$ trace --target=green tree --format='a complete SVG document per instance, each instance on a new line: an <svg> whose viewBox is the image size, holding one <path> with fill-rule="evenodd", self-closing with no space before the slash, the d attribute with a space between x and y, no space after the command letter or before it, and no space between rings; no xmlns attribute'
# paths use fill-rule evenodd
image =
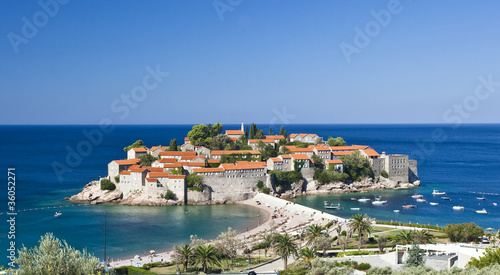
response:
<svg viewBox="0 0 500 275"><path fill-rule="evenodd" d="M182 263L183 267L182 273L186 272L187 270L188 265L192 262L194 257L193 256L194 253L191 245L187 244L182 244L178 246L175 246L174 251L174 260L178 263Z"/></svg>
<svg viewBox="0 0 500 275"><path fill-rule="evenodd" d="M310 269L311 267L311 261L316 257L317 253L315 249L312 249L308 247L306 247L299 250L298 254L302 260L303 259L308 265Z"/></svg>
<svg viewBox="0 0 500 275"><path fill-rule="evenodd" d="M325 168L324 159L319 156L315 154L311 157L311 158L314 163L314 167L318 168L319 169L323 169Z"/></svg>
<svg viewBox="0 0 500 275"><path fill-rule="evenodd" d="M286 137L286 132L284 128L284 126L281 126L279 134L280 135L284 136L286 139L287 135Z"/></svg>
<svg viewBox="0 0 500 275"><path fill-rule="evenodd" d="M145 147L142 140L137 140L137 141L133 143L134 144L128 146L123 149L125 152L128 152L130 149L135 148Z"/></svg>
<svg viewBox="0 0 500 275"><path fill-rule="evenodd" d="M355 151L351 154L342 156L340 158L344 164L345 169L347 173L352 181L359 181L365 177L374 178L374 174L369 161L361 155L359 151Z"/></svg>
<svg viewBox="0 0 500 275"><path fill-rule="evenodd" d="M309 272L306 274L311 275L347 275L354 274L354 268L350 265L343 265L339 266L339 263L334 261L330 261L324 260L318 257L311 261L311 268Z"/></svg>
<svg viewBox="0 0 500 275"><path fill-rule="evenodd" d="M389 178L389 175L387 171L383 170L381 173L381 176L385 178Z"/></svg>
<svg viewBox="0 0 500 275"><path fill-rule="evenodd" d="M388 239L385 235L381 235L376 239L379 250L380 253L384 253L384 249L388 241Z"/></svg>
<svg viewBox="0 0 500 275"><path fill-rule="evenodd" d="M219 134L211 139L208 145L210 150L225 150L228 144L230 145L233 143L232 141L227 135Z"/></svg>
<svg viewBox="0 0 500 275"><path fill-rule="evenodd" d="M416 244L414 244L408 251L408 257L404 265L405 265L406 268L410 267L414 267L421 266L425 264L425 260L423 255L420 250L420 247Z"/></svg>
<svg viewBox="0 0 500 275"><path fill-rule="evenodd" d="M481 269L491 265L498 264L500 264L500 248L486 248L486 250L483 256L479 257L479 259L475 258L471 258L467 265L467 267L475 267Z"/></svg>
<svg viewBox="0 0 500 275"><path fill-rule="evenodd" d="M431 243L433 239L432 234L426 229L422 229L424 230L416 230L414 233L414 241L419 244L424 244Z"/></svg>
<svg viewBox="0 0 500 275"><path fill-rule="evenodd" d="M395 240L396 243L399 243L403 245L413 244L415 239L414 237L415 233L415 230L408 230L402 229L404 230L400 230L397 234Z"/></svg>
<svg viewBox="0 0 500 275"><path fill-rule="evenodd" d="M365 234L369 234L372 230L371 222L366 214L364 216L360 214L356 214L349 219L348 224L347 224L352 234L353 233L357 233L358 235L358 249L360 249L362 242L362 236Z"/></svg>
<svg viewBox="0 0 500 275"><path fill-rule="evenodd" d="M274 245L274 241L275 241L276 234L272 233L267 233L264 237L263 242L262 242L265 254L265 257L267 257L267 253L270 248Z"/></svg>
<svg viewBox="0 0 500 275"><path fill-rule="evenodd" d="M214 137L218 135L222 134L223 126L221 123L217 123L210 127L209 137Z"/></svg>
<svg viewBox="0 0 500 275"><path fill-rule="evenodd" d="M273 135L272 129L273 128L269 127L269 135Z"/></svg>
<svg viewBox="0 0 500 275"><path fill-rule="evenodd" d="M209 136L210 132L210 130L207 125L201 124L192 127L192 130L188 132L187 136L190 140L193 145L205 145L206 140Z"/></svg>
<svg viewBox="0 0 500 275"><path fill-rule="evenodd" d="M232 229L230 226L227 231L220 234L217 239L218 241L216 245L216 246L223 254L224 255L231 259L231 266L233 266L233 262L234 258L238 255L237 251L243 247L243 243L241 239L237 238L237 231Z"/></svg>
<svg viewBox="0 0 500 275"><path fill-rule="evenodd" d="M248 139L255 139L255 135L257 131L258 130L256 125L253 122L250 126L250 130L249 132Z"/></svg>
<svg viewBox="0 0 500 275"><path fill-rule="evenodd" d="M327 143L331 146L345 146L346 144L345 140L341 137L334 138L330 136L327 141Z"/></svg>
<svg viewBox="0 0 500 275"><path fill-rule="evenodd" d="M169 147L169 149L167 150L172 151L177 151L178 147L177 145L177 141L174 137L174 139L171 139Z"/></svg>
<svg viewBox="0 0 500 275"><path fill-rule="evenodd" d="M165 199L169 200L173 200L177 199L177 198L174 192L170 190L167 190L165 195L164 196Z"/></svg>
<svg viewBox="0 0 500 275"><path fill-rule="evenodd" d="M202 182L203 182L203 176L198 174L194 172L194 173L189 174L186 178L186 180L188 187L200 187Z"/></svg>
<svg viewBox="0 0 500 275"><path fill-rule="evenodd" d="M461 224L447 224L445 230L446 233L452 242L470 242L472 241L477 242L479 237L484 236L484 230L480 227L473 223L463 223Z"/></svg>
<svg viewBox="0 0 500 275"><path fill-rule="evenodd" d="M323 231L325 228L322 226L318 224L312 224L311 226L310 224L306 231L306 236L305 241L306 239L306 245L311 246L316 246L316 240L321 236Z"/></svg>
<svg viewBox="0 0 500 275"><path fill-rule="evenodd" d="M55 275L78 274L97 274L103 272L98 258L91 255L85 249L81 252L68 245L65 240L61 241L54 237L52 233L48 233L44 236L42 236L39 242L39 246L29 249L25 247L18 251L18 258L15 260L19 267L19 274Z"/></svg>
<svg viewBox="0 0 500 275"><path fill-rule="evenodd" d="M194 255L194 260L195 264L198 264L202 266L204 274L208 272L208 267L213 265L218 266L220 266L220 263L213 245L199 245L195 248Z"/></svg>
<svg viewBox="0 0 500 275"><path fill-rule="evenodd" d="M294 243L290 235L286 234L284 235L277 235L275 239L274 248L274 249L279 256L283 259L284 263L284 270L287 270L287 262L289 257L297 255L298 251L297 245Z"/></svg>
<svg viewBox="0 0 500 275"><path fill-rule="evenodd" d="M159 158L157 158L152 155L148 154L144 154L139 157L139 164L143 166L151 166L153 162L157 160Z"/></svg>
<svg viewBox="0 0 500 275"><path fill-rule="evenodd" d="M120 176L118 175L117 174L114 178L115 182L118 183L119 183L120 179Z"/></svg>
<svg viewBox="0 0 500 275"><path fill-rule="evenodd" d="M107 190L112 191L116 189L116 185L109 180L107 179L102 179L100 183L100 186L101 190Z"/></svg>

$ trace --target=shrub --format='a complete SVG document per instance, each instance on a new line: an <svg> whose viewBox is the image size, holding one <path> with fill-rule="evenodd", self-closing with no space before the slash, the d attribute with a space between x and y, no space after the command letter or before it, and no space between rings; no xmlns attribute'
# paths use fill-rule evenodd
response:
<svg viewBox="0 0 500 275"><path fill-rule="evenodd" d="M271 190L271 189L267 187L262 187L264 188L260 189L261 192L265 194L269 194Z"/></svg>
<svg viewBox="0 0 500 275"><path fill-rule="evenodd" d="M389 175L387 171L383 170L381 173L381 176L385 178L389 178Z"/></svg>
<svg viewBox="0 0 500 275"><path fill-rule="evenodd" d="M260 189L264 187L264 185L263 181L259 180L257 184L257 187Z"/></svg>
<svg viewBox="0 0 500 275"><path fill-rule="evenodd" d="M120 179L120 176L118 175L114 177L115 182L118 183L119 183Z"/></svg>
<svg viewBox="0 0 500 275"><path fill-rule="evenodd" d="M108 179L104 179L102 180L101 181L101 190L107 190L112 191L116 189L116 185L109 180Z"/></svg>
<svg viewBox="0 0 500 275"><path fill-rule="evenodd" d="M175 200L176 198L176 196L174 192L170 190L167 190L166 194L164 196L165 199L170 200Z"/></svg>
<svg viewBox="0 0 500 275"><path fill-rule="evenodd" d="M201 187L189 187L188 190L192 191L203 192L204 189Z"/></svg>
<svg viewBox="0 0 500 275"><path fill-rule="evenodd" d="M358 267L354 267L359 270L365 271L371 268L371 265L367 263L362 263L356 266Z"/></svg>

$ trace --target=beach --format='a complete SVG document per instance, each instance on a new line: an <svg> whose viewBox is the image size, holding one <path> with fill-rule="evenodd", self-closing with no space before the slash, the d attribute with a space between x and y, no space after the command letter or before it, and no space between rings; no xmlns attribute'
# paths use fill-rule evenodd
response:
<svg viewBox="0 0 500 275"><path fill-rule="evenodd" d="M240 204L259 209L267 214L269 218L265 222L238 234L237 238L242 239L247 246L250 247L259 242L263 234L272 230L277 233L282 234L286 234L297 235L305 231L308 226L312 224L317 224L324 225L332 221L336 221L343 225L347 221L346 219L321 211L265 194L259 193L254 198L240 202ZM168 262L172 261L172 249L164 252L154 253L154 256L137 253L141 258L134 258L122 259L110 263L110 267L133 266L141 265L154 262Z"/></svg>

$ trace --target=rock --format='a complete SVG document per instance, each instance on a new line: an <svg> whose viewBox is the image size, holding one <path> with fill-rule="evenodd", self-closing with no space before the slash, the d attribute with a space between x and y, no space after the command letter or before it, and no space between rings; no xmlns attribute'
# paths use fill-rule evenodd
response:
<svg viewBox="0 0 500 275"><path fill-rule="evenodd" d="M420 180L417 180L413 182L413 185L416 186L420 186L421 183Z"/></svg>

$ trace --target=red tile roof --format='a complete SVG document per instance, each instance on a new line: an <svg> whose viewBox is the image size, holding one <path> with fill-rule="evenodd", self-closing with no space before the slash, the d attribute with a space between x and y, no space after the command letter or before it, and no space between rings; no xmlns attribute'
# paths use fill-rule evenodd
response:
<svg viewBox="0 0 500 275"><path fill-rule="evenodd" d="M271 139L250 139L249 138L248 143L256 143L260 141L262 141L264 143L275 143L275 141Z"/></svg>
<svg viewBox="0 0 500 275"><path fill-rule="evenodd" d="M208 163L220 163L220 160L214 160L210 159L209 158Z"/></svg>
<svg viewBox="0 0 500 275"><path fill-rule="evenodd" d="M313 152L313 148L298 148L295 146L285 146L285 148L289 150L291 152Z"/></svg>
<svg viewBox="0 0 500 275"><path fill-rule="evenodd" d="M285 155L280 155L279 157L283 158L284 159L290 159L291 157L291 155L287 155L289 154Z"/></svg>
<svg viewBox="0 0 500 275"><path fill-rule="evenodd" d="M185 179L186 176L184 175L170 175L169 178L172 179Z"/></svg>
<svg viewBox="0 0 500 275"><path fill-rule="evenodd" d="M198 173L215 172L223 172L224 170L223 168L219 167L217 168L197 168L193 169L193 172Z"/></svg>
<svg viewBox="0 0 500 275"><path fill-rule="evenodd" d="M174 163L178 161L178 159L176 158L163 158L157 161L160 163Z"/></svg>
<svg viewBox="0 0 500 275"><path fill-rule="evenodd" d="M123 175L130 175L130 171L121 171L120 174Z"/></svg>
<svg viewBox="0 0 500 275"><path fill-rule="evenodd" d="M145 168L152 172L163 172L163 168L159 167L149 167L145 166L142 168Z"/></svg>
<svg viewBox="0 0 500 275"><path fill-rule="evenodd" d="M330 147L323 147L317 146L314 148L318 151L331 151Z"/></svg>
<svg viewBox="0 0 500 275"><path fill-rule="evenodd" d="M199 157L199 158L204 159L206 158L203 156L183 156L182 155L181 160L192 160Z"/></svg>
<svg viewBox="0 0 500 275"><path fill-rule="evenodd" d="M286 138L282 135L266 135L266 137L265 135L266 139L271 139L275 140L278 139L284 139Z"/></svg>
<svg viewBox="0 0 500 275"><path fill-rule="evenodd" d="M151 182L157 182L157 179L155 178L146 178L146 181Z"/></svg>
<svg viewBox="0 0 500 275"><path fill-rule="evenodd" d="M135 151L136 152L147 152L147 149L142 147L137 147L139 148L132 148L131 150Z"/></svg>
<svg viewBox="0 0 500 275"><path fill-rule="evenodd" d="M372 149L367 149L369 150L363 150L365 154L366 154L370 157L376 157L380 156L380 154L376 152L376 151Z"/></svg>
<svg viewBox="0 0 500 275"><path fill-rule="evenodd" d="M278 157L274 157L270 158L272 160L270 161L277 162L282 162L282 159Z"/></svg>
<svg viewBox="0 0 500 275"><path fill-rule="evenodd" d="M173 151L164 151L159 153L159 156L196 156L196 152L191 152Z"/></svg>
<svg viewBox="0 0 500 275"><path fill-rule="evenodd" d="M339 151L337 152L333 152L331 153L335 156L348 155L353 154L351 153L355 151Z"/></svg>
<svg viewBox="0 0 500 275"><path fill-rule="evenodd" d="M327 160L327 163L330 164L340 164L344 163L341 161L343 160L337 159L333 160Z"/></svg>
<svg viewBox="0 0 500 275"><path fill-rule="evenodd" d="M150 178L163 178L167 177L167 178L171 175L167 172L150 172L149 175Z"/></svg>
<svg viewBox="0 0 500 275"><path fill-rule="evenodd" d="M226 150L224 151L213 151L212 150L211 155L229 155L234 153L235 154L244 154L249 153L255 155L261 155L260 151L256 150Z"/></svg>
<svg viewBox="0 0 500 275"><path fill-rule="evenodd" d="M330 147L332 151L345 151L352 150L350 151L356 150L360 150L358 149L364 150L368 148L370 146L355 145L351 145L353 146L332 146Z"/></svg>
<svg viewBox="0 0 500 275"><path fill-rule="evenodd" d="M226 130L225 133L227 135L245 135L245 133L243 131L239 130Z"/></svg>
<svg viewBox="0 0 500 275"><path fill-rule="evenodd" d="M179 168L183 167L183 163L179 162L175 162L177 163L170 163L164 164L164 167L162 168Z"/></svg>
<svg viewBox="0 0 500 275"><path fill-rule="evenodd" d="M137 158L133 159L121 160L114 160L113 162L117 163L119 165L131 165L139 163L139 159Z"/></svg>
<svg viewBox="0 0 500 275"><path fill-rule="evenodd" d="M308 156L305 154L293 154L292 153L291 158L299 160L310 160L309 156Z"/></svg>
<svg viewBox="0 0 500 275"><path fill-rule="evenodd" d="M191 166L200 167L205 167L205 162L179 162L184 166L189 166L193 167Z"/></svg>
<svg viewBox="0 0 500 275"><path fill-rule="evenodd" d="M135 173L141 173L145 171L150 171L147 169L142 167L140 168L133 168L128 170Z"/></svg>

